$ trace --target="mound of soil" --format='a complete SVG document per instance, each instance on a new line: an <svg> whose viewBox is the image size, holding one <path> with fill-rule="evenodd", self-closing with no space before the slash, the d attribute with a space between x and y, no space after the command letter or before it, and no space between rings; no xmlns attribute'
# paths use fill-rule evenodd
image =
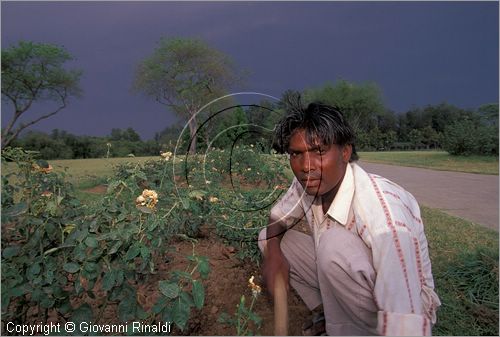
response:
<svg viewBox="0 0 500 337"><path fill-rule="evenodd" d="M107 186L105 185L98 185L91 188L85 189L83 191L88 193L95 194L105 194L107 190Z"/></svg>
<svg viewBox="0 0 500 337"><path fill-rule="evenodd" d="M241 295L245 295L248 305L251 298L251 291L248 286L248 280L253 274L256 279L256 283L262 285L260 268L252 263L245 263L235 257L231 247L227 247L209 232L206 237L198 241L196 245L196 254L205 256L209 258L211 271L207 280L204 281L206 292L205 305L203 309L195 312L189 322L189 327L181 334L190 335L236 335L235 327L223 325L217 321L223 311L233 316L240 299ZM310 312L296 293L292 290L288 298L289 312L289 335L302 335L301 326L304 320L309 316ZM273 305L264 290L254 303L254 311L263 319L261 329L252 332L263 335L274 335L274 325ZM175 244L181 254L190 254L193 246L188 242L179 242ZM185 262L179 258L172 261L170 268L181 268Z"/></svg>

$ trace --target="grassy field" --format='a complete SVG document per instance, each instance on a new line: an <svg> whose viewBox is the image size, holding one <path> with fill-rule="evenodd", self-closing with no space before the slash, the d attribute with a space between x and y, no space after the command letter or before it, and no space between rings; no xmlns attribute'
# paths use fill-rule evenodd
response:
<svg viewBox="0 0 500 337"><path fill-rule="evenodd" d="M113 167L121 163L142 163L148 160L161 158L159 157L138 157L116 158L75 159L67 160L52 160L48 161L55 171L62 172L66 172L69 181L74 184L77 188L84 188L91 187L104 182L105 180L113 174ZM2 170L3 174L10 172L14 166L9 163L2 163Z"/></svg>
<svg viewBox="0 0 500 337"><path fill-rule="evenodd" d="M436 290L441 300L442 304L438 312L438 321L433 331L433 335L498 335L498 281L498 261L499 239L497 232L459 218L451 216L437 210L423 207L422 214L426 230Z"/></svg>
<svg viewBox="0 0 500 337"><path fill-rule="evenodd" d="M385 152L359 152L360 160L369 162L405 166L418 167L439 170L495 175L499 175L499 166L498 157L486 156L453 156L443 151L389 151Z"/></svg>
<svg viewBox="0 0 500 337"><path fill-rule="evenodd" d="M79 187L83 187L92 186L103 181L106 177L110 177L113 172L113 167L122 163L142 163L148 160L154 159L158 159L161 157L131 157L133 158L86 159L64 160L54 160L49 162L56 171L64 171L66 168L69 175L69 180Z"/></svg>

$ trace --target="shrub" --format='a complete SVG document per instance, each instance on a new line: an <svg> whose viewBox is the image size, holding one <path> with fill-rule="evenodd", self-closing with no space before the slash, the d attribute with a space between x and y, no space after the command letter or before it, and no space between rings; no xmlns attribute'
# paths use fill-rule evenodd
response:
<svg viewBox="0 0 500 337"><path fill-rule="evenodd" d="M181 330L185 327L192 307L201 308L204 303L204 291L202 282L194 277L205 278L209 270L207 258L193 254L187 257L190 265L189 272L171 270L170 277L158 283L158 290L162 295L152 310L147 313L138 301L137 290L140 284L152 274L157 272L156 264L167 250L172 231L182 214L173 215L172 210L180 208L174 199L164 197L151 190L144 191L148 177L139 166L123 168L115 179L110 180L107 193L97 205L85 206L73 197L71 185L65 182L62 175L54 172L47 162L34 159L34 153L16 149L6 149L2 155L18 164L18 170L13 173L15 183L1 189L16 194L16 198L3 199L2 225L9 229L2 233L2 317L11 321L23 324L27 323L29 307L37 307L38 321L47 321L48 309L55 309L56 313L76 323L84 321L89 322L99 317L108 304L115 303L120 321L125 322L137 319L143 321L165 320L174 322ZM93 309L87 302L88 298L101 299ZM149 200L141 200L138 196L147 196ZM3 178L3 182L10 183L8 177ZM77 335L84 332L76 330Z"/></svg>
<svg viewBox="0 0 500 337"><path fill-rule="evenodd" d="M446 127L444 133L442 143L445 150L453 155L469 155L473 154L498 155L498 127L487 125L483 125L468 119L463 119L465 120L458 121Z"/></svg>

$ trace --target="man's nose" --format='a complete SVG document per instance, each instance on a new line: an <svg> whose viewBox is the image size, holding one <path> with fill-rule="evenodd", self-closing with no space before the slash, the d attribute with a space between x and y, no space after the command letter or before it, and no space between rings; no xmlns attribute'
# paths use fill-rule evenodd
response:
<svg viewBox="0 0 500 337"><path fill-rule="evenodd" d="M303 156L303 159L302 166L303 172L308 173L308 172L316 170L316 165L315 161L313 157L307 153Z"/></svg>

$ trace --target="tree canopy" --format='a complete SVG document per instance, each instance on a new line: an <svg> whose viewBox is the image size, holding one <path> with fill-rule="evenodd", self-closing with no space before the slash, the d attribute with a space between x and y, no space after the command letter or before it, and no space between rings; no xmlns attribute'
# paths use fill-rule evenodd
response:
<svg viewBox="0 0 500 337"><path fill-rule="evenodd" d="M324 103L336 106L343 111L353 127L357 130L361 130L368 131L376 125L378 116L383 116L386 112L383 103L381 91L376 84L370 82L358 84L344 80L338 80L335 84L327 83L320 87L309 89L304 92L304 97L307 102L314 101L320 101Z"/></svg>
<svg viewBox="0 0 500 337"><path fill-rule="evenodd" d="M79 84L82 71L74 69L65 69L64 64L73 58L64 48L50 44L21 41L17 44L2 51L1 58L2 77L1 81L2 85L1 91L3 100L13 105L14 111L12 118L2 132L2 148L8 146L19 134L24 129L44 119L51 117L67 106L69 97L80 95L81 91ZM31 109L34 103L40 101L51 101L55 103L56 107L35 117L31 121L19 123L21 116Z"/></svg>
<svg viewBox="0 0 500 337"><path fill-rule="evenodd" d="M161 103L171 108L174 112L188 120L191 137L196 133L198 124L195 115L204 105L224 94L237 79L232 61L221 52L211 47L201 40L185 38L163 38L151 55L143 60L137 68L133 87L136 91L141 92ZM191 143L190 152L196 152L196 136Z"/></svg>

